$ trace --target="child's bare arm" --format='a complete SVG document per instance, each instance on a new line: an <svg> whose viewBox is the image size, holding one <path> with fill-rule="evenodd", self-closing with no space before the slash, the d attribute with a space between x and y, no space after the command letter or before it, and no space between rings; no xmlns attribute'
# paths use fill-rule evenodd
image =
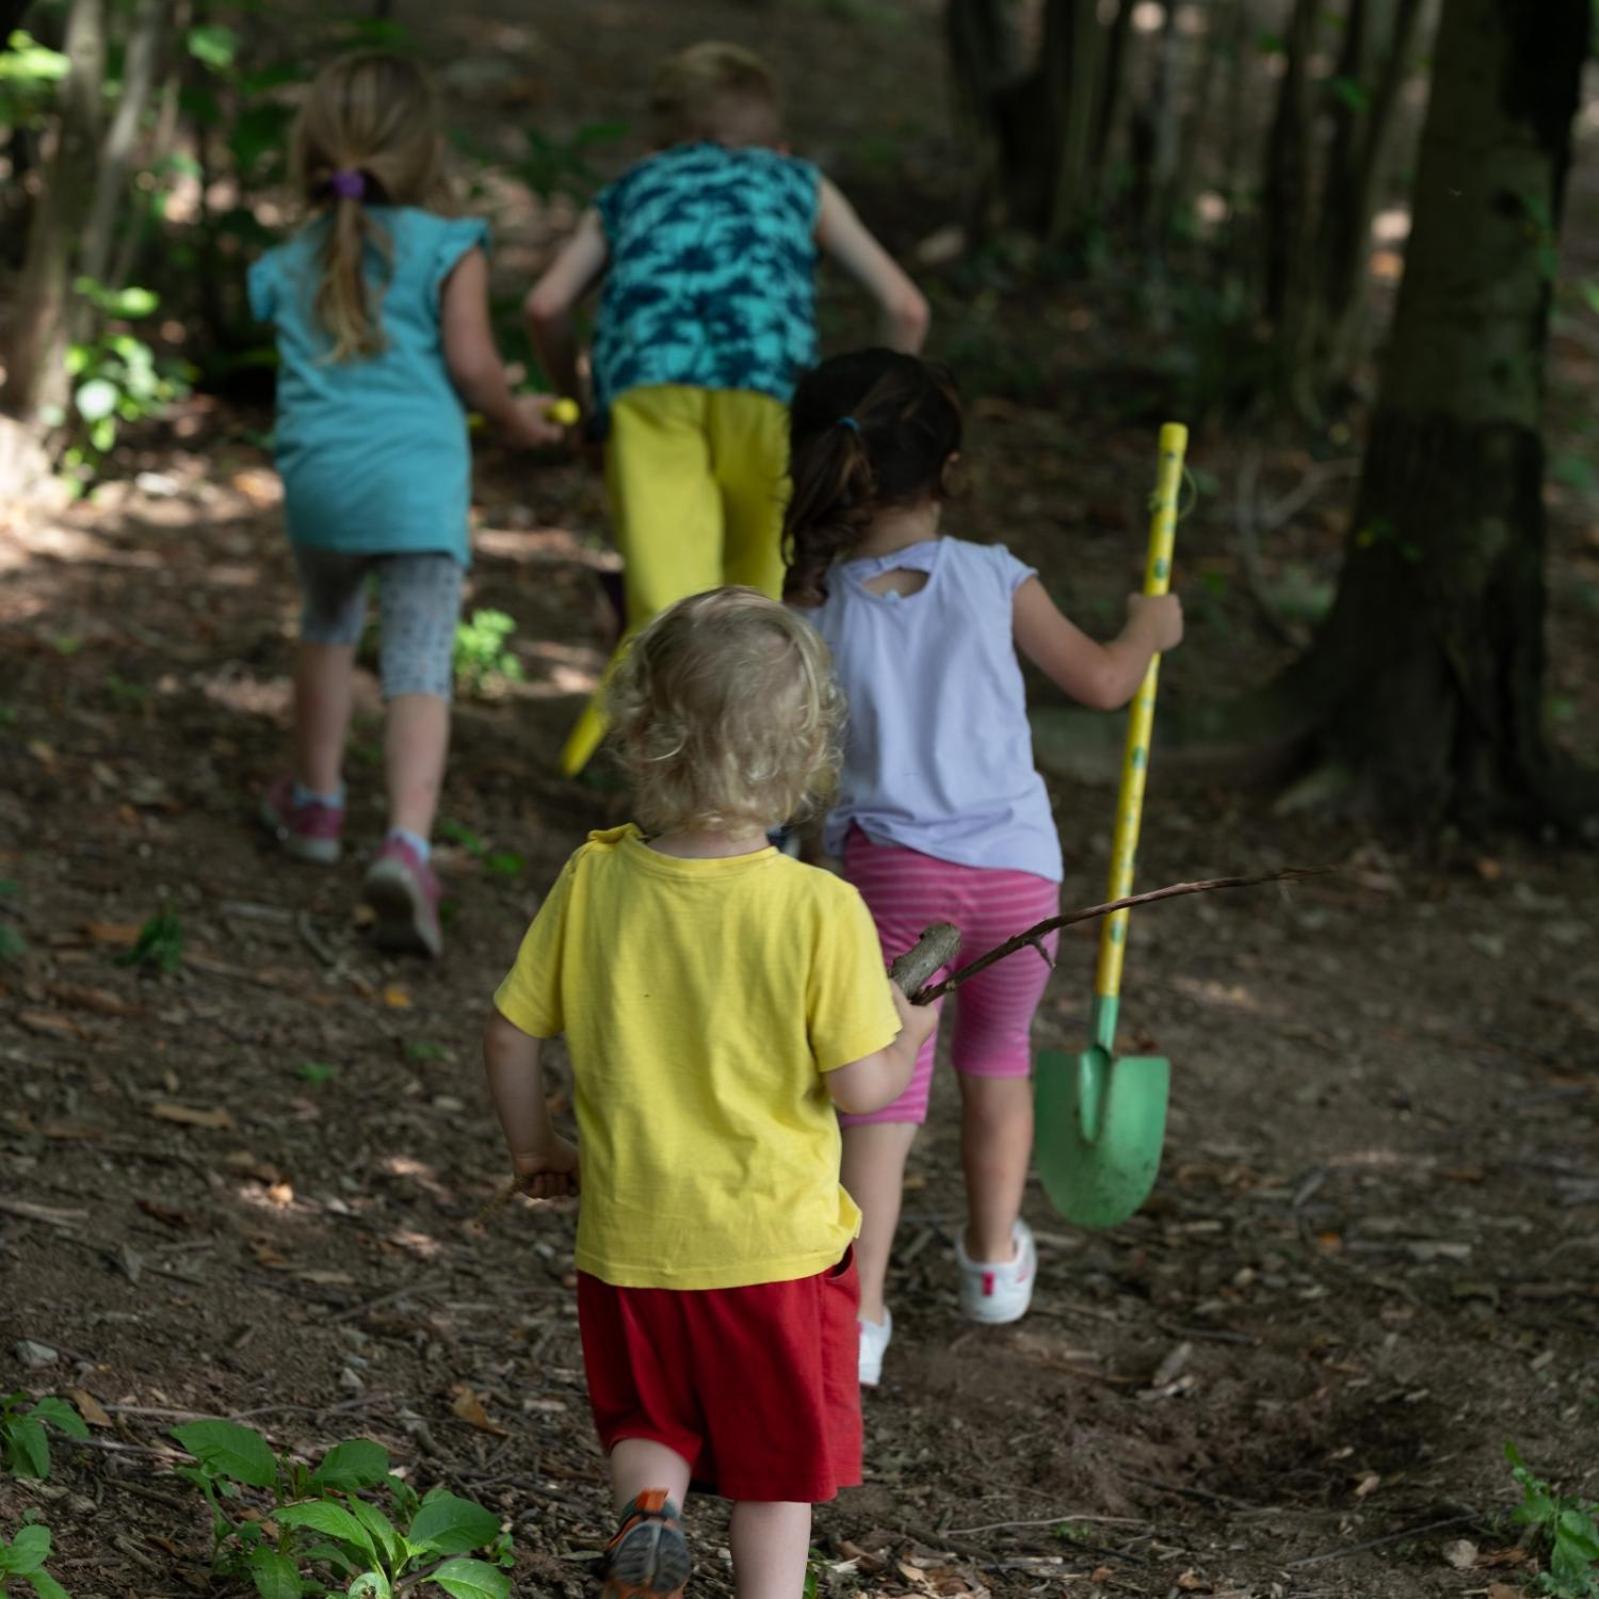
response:
<svg viewBox="0 0 1599 1599"><path fill-rule="evenodd" d="M866 228L847 199L835 185L823 177L821 183L815 236L820 247L861 283L878 304L882 313L884 342L890 347L912 355L919 351L927 333L930 312L926 300L912 281Z"/></svg>
<svg viewBox="0 0 1599 1599"><path fill-rule="evenodd" d="M535 1198L559 1198L578 1192L578 1151L556 1133L550 1119L539 1061L541 1041L524 1033L496 1010L485 1029L484 1055L490 1095L508 1146L517 1178L524 1192Z"/></svg>
<svg viewBox="0 0 1599 1599"><path fill-rule="evenodd" d="M603 273L609 252L599 213L591 208L583 214L574 233L527 296L523 308L532 346L549 383L557 393L576 398L579 392L578 345L572 311Z"/></svg>
<svg viewBox="0 0 1599 1599"><path fill-rule="evenodd" d="M931 1006L913 1006L896 984L890 983L891 995L901 1022L901 1031L885 1049L827 1073L825 1079L835 1106L849 1114L867 1115L892 1104L908 1086L920 1048L937 1024L937 1011Z"/></svg>
<svg viewBox="0 0 1599 1599"><path fill-rule="evenodd" d="M514 445L531 448L559 443L564 436L561 427L549 420L546 413L554 397L534 396L518 398L510 388L488 314L488 264L482 251L474 248L461 257L442 288L440 312L443 353L451 380L466 407L480 413Z"/></svg>
<svg viewBox="0 0 1599 1599"><path fill-rule="evenodd" d="M1127 621L1117 638L1103 645L1085 635L1061 613L1036 577L1029 577L1016 591L1012 612L1016 647L1070 697L1091 709L1114 710L1126 704L1136 692L1153 654L1173 648L1183 639L1183 620L1180 600L1174 595L1155 597L1129 596Z"/></svg>

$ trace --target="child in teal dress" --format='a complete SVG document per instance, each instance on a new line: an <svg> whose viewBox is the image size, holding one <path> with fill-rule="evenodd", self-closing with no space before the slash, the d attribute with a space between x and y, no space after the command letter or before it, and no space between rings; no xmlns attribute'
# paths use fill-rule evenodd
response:
<svg viewBox="0 0 1599 1599"><path fill-rule="evenodd" d="M440 955L439 886L428 859L448 744L454 634L469 551L470 456L466 409L479 411L510 444L529 448L560 441L546 399L517 399L510 390L488 321L485 223L438 214L440 138L431 88L418 66L388 54L363 53L336 60L313 83L296 129L292 159L311 217L300 233L256 262L248 277L252 309L275 327L280 358L276 454L304 604L295 669L292 768L266 792L262 816L291 856L328 865L339 858L345 810L342 764L350 717L355 650L363 628L367 579L375 575L381 608L388 828L362 888L382 947Z"/></svg>

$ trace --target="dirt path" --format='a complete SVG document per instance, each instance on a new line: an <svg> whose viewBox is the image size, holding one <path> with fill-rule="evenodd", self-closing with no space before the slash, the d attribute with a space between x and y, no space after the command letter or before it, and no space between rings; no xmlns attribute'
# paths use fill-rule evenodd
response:
<svg viewBox="0 0 1599 1599"><path fill-rule="evenodd" d="M247 1415L282 1447L310 1453L343 1436L379 1438L422 1484L443 1480L502 1511L515 1533L521 1594L580 1594L609 1519L583 1402L572 1298L570 1220L509 1212L482 1235L468 1224L502 1174L475 1053L486 1002L547 882L585 830L620 819L620 795L552 777L554 752L597 667L594 569L604 563L598 490L579 470L483 462L474 603L512 614L525 682L462 708L444 812L463 841L440 852L454 906L448 959L437 968L379 960L350 912L361 861L326 872L283 865L252 827L253 793L279 765L294 601L271 475L236 414L197 406L191 433L126 463L126 482L47 528L0 524L0 911L29 954L0 968L0 1051L13 1089L0 1116L0 1390L87 1391L110 1418L40 1489L0 1477L0 1527L39 1507L57 1534L56 1572L77 1597L186 1594L205 1587L206 1520L164 1430L182 1415ZM1017 1328L981 1334L956 1318L951 1242L963 1214L947 1076L916 1155L892 1294L898 1330L883 1388L868 1398L868 1483L818 1515L823 1593L1478 1596L1527 1572L1485 1562L1510 1543L1505 1439L1567 1488L1598 1496L1599 1376L1599 997L1593 857L1444 837L1413 858L1349 831L1269 814L1265 796L1163 774L1157 750L1142 882L1324 862L1344 869L1291 890L1177 903L1134 920L1125 1035L1176 1063L1167 1163L1150 1206L1110 1235L1075 1233L1029 1194L1043 1249L1036 1312ZM1048 406L976 395L961 531L1009 541L1089 627L1110 626L1133 571L1158 381L1147 395L1099 388L1119 337L1100 302L1070 289L998 312L960 278L935 285L950 353L981 373L1044 326L1061 350ZM1168 667L1169 703L1201 703L1254 682L1280 658L1240 596L1227 507L1238 442L1201 434L1193 455L1207 492L1182 534L1191 641ZM548 5L538 36L488 39L573 124L664 42L666 8L608 4L600 64L575 72L583 8ZM1595 551L1579 499L1555 489L1552 649L1564 735L1579 747L1599 724ZM1098 898L1108 854L1109 792L1054 780L1073 904ZM833 149L870 177L872 137L895 136L917 182L935 168L939 136L885 93ZM1081 1037L1093 948L1069 939L1040 1027L1045 1044ZM1277 540L1271 559L1324 577L1337 555L1341 508L1330 494ZM369 684L350 768L357 844L378 828L375 694ZM116 963L134 930L163 907L182 925L182 965L164 977ZM782 51L843 49L852 7L780 7ZM761 30L760 7L672 7L685 31ZM705 1594L727 1592L716 1507L695 1515ZM862 52L866 72L932 81L933 52ZM1457 1571L1443 1549L1464 1537L1485 1563ZM1285 452L1267 464L1290 487L1304 462ZM489 1428L461 1419L465 1384ZM54 1353L24 1368L19 1339Z"/></svg>

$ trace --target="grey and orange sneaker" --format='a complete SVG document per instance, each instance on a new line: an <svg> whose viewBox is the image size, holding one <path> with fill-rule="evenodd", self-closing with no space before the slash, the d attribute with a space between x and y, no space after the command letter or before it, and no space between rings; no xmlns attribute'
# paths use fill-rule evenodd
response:
<svg viewBox="0 0 1599 1599"><path fill-rule="evenodd" d="M640 1493L625 1509L617 1530L606 1549L602 1599L680 1599L692 1570L692 1559L682 1531L679 1511L661 1488Z"/></svg>
<svg viewBox="0 0 1599 1599"><path fill-rule="evenodd" d="M305 861L328 865L337 863L341 853L341 837L345 813L343 807L330 805L315 799L296 801L294 779L287 775L274 780L262 800L259 813L262 822L288 854Z"/></svg>
<svg viewBox="0 0 1599 1599"><path fill-rule="evenodd" d="M439 881L429 865L405 839L391 835L384 841L363 881L362 900L375 914L373 937L380 949L404 953L422 953L437 959L442 953L442 937L438 909L441 893Z"/></svg>

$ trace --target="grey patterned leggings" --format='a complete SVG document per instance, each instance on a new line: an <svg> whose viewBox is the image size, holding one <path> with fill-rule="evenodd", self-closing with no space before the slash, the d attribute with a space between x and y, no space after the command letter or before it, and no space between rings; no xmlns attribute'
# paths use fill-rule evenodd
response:
<svg viewBox="0 0 1599 1599"><path fill-rule="evenodd" d="M366 580L369 573L377 574L381 620L381 684L385 700L408 694L426 694L450 700L453 683L453 648L465 573L454 557L441 553L378 555L349 554L305 545L293 546L303 597L301 639L306 642L335 645L355 645L361 637L366 611Z"/></svg>

